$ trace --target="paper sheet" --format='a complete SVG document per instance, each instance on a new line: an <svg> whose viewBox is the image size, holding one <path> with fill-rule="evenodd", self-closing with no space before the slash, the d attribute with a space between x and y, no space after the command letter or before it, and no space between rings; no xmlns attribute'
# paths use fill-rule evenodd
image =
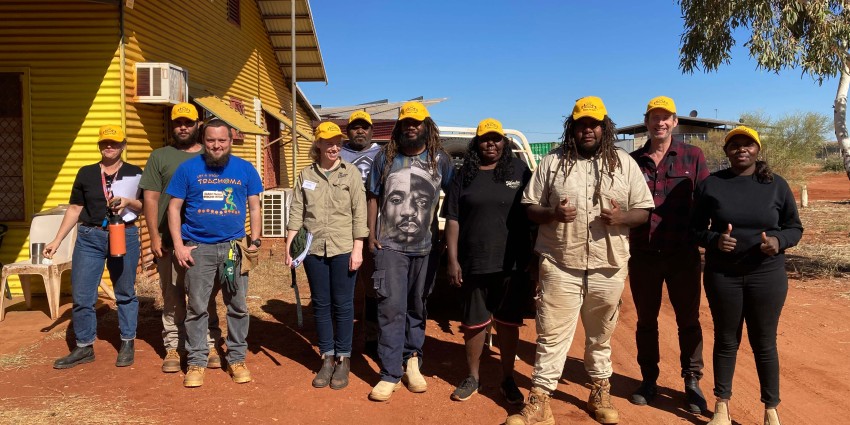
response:
<svg viewBox="0 0 850 425"><path fill-rule="evenodd" d="M133 176L125 176L120 179L113 182L111 188L113 196L115 196L132 199L138 199L140 189L139 188L139 183L141 178L141 174ZM129 208L125 208L120 217L126 222L134 220L138 215L139 211L134 211Z"/></svg>

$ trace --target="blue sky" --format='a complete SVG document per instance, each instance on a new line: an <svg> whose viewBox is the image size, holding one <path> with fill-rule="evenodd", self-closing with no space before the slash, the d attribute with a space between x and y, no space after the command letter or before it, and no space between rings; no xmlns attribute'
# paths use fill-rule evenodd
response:
<svg viewBox="0 0 850 425"><path fill-rule="evenodd" d="M683 75L678 67L678 53L682 24L680 8L673 0L586 2L581 1L433 0L415 2L368 0L351 1L313 0L311 6L329 83L299 83L312 104L338 106L384 99L398 101L420 96L427 98L448 97L447 101L428 108L439 125L474 126L483 118L496 117L507 127L523 131L531 142L555 141L560 136L562 123L577 98L589 95L600 96L618 127L640 122L648 99L662 94L674 98L681 116L696 108L701 117L737 120L741 113L759 111L775 117L798 111L816 111L832 117L832 105L837 85L836 77L819 84L796 68L778 75L757 69L740 39L733 51L731 64L722 66L718 72Z"/></svg>

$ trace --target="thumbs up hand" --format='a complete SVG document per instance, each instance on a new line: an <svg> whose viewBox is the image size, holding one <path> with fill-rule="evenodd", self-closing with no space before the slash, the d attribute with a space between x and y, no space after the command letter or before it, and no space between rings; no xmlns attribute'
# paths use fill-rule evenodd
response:
<svg viewBox="0 0 850 425"><path fill-rule="evenodd" d="M734 250L736 246L737 240L731 236L732 229L732 225L733 224L729 223L725 232L721 234L717 244L720 251L726 252L730 252Z"/></svg>
<svg viewBox="0 0 850 425"><path fill-rule="evenodd" d="M572 222L576 219L577 213L577 209L575 206L571 205L568 198L564 198L555 208L555 220L559 222L566 223Z"/></svg>
<svg viewBox="0 0 850 425"><path fill-rule="evenodd" d="M762 242L760 245L760 250L765 254L769 256L773 256L779 253L779 242L777 237L773 236L767 236L765 232L762 232L761 236Z"/></svg>
<svg viewBox="0 0 850 425"><path fill-rule="evenodd" d="M602 220L606 225L613 226L623 224L622 215L622 211L617 203L614 199L610 199L611 208L609 209L604 207L600 209L600 216Z"/></svg>

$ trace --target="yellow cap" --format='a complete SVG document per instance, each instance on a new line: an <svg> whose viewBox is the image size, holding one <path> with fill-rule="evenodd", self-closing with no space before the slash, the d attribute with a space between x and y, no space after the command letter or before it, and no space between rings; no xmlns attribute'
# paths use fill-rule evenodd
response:
<svg viewBox="0 0 850 425"><path fill-rule="evenodd" d="M343 135L338 125L330 121L326 121L319 124L314 133L316 139L328 140L338 136L342 137Z"/></svg>
<svg viewBox="0 0 850 425"><path fill-rule="evenodd" d="M106 140L119 142L123 142L125 138L125 134L120 126L112 125L105 125L100 127L98 141L99 142Z"/></svg>
<svg viewBox="0 0 850 425"><path fill-rule="evenodd" d="M424 119L430 116L428 111L425 106L421 103L416 101L411 101L404 104L401 108L399 112L398 120L402 120L407 118L411 118L420 121L424 121Z"/></svg>
<svg viewBox="0 0 850 425"><path fill-rule="evenodd" d="M371 127L372 123L371 116L367 112L360 110L354 112L350 115L348 123L350 124L353 122L357 120L361 120L366 121Z"/></svg>
<svg viewBox="0 0 850 425"><path fill-rule="evenodd" d="M650 100L647 106L646 112L657 108L665 110L673 114L676 114L676 110L674 101L670 98L665 96L659 96Z"/></svg>
<svg viewBox="0 0 850 425"><path fill-rule="evenodd" d="M731 138L737 135L742 135L747 137L751 139L756 142L761 149L761 144L760 139L758 134L755 130L745 126L738 126L732 130L725 136L724 140L724 144L728 143Z"/></svg>
<svg viewBox="0 0 850 425"><path fill-rule="evenodd" d="M572 113L572 118L574 121L584 117L589 117L601 122L607 114L607 111L603 102L599 97L593 96L587 96L577 100Z"/></svg>
<svg viewBox="0 0 850 425"><path fill-rule="evenodd" d="M504 132L502 124L498 120L491 118L486 118L479 123L476 132L477 136L482 136L487 133L494 132L504 136Z"/></svg>
<svg viewBox="0 0 850 425"><path fill-rule="evenodd" d="M184 102L176 105L172 108L171 115L171 119L172 121L178 118L185 118L189 119L193 121L197 121L199 117L198 112L195 106L189 103Z"/></svg>

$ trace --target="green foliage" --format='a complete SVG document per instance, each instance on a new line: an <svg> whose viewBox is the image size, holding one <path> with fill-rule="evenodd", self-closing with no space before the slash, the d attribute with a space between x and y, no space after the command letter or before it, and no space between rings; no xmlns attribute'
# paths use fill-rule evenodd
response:
<svg viewBox="0 0 850 425"><path fill-rule="evenodd" d="M789 180L805 180L806 165L815 163L817 154L821 151L825 142L824 136L829 130L832 123L830 119L825 115L812 112L787 114L777 119L773 119L763 113L744 113L741 118L744 124L758 131L762 142L762 148L760 155L770 166L775 172Z"/></svg>
<svg viewBox="0 0 850 425"><path fill-rule="evenodd" d="M723 150L723 141L726 131L712 130L708 132L707 140L704 141L696 139L692 139L689 143L700 148L704 154L708 168L712 172L729 167L729 164L727 158Z"/></svg>
<svg viewBox="0 0 850 425"><path fill-rule="evenodd" d="M760 68L775 72L788 68L800 68L821 83L826 79L839 74L847 60L850 43L850 11L846 8L844 0L730 0L726 1L706 0L679 0L684 21L684 32L681 37L681 49L680 68L688 74L701 67L706 71L714 71L722 64L729 64L730 52L735 43L733 32L740 29L749 29L752 35L744 44Z"/></svg>
<svg viewBox="0 0 850 425"><path fill-rule="evenodd" d="M845 171L844 169L843 160L839 152L828 156L822 161L821 166L821 171L832 172L841 172Z"/></svg>

